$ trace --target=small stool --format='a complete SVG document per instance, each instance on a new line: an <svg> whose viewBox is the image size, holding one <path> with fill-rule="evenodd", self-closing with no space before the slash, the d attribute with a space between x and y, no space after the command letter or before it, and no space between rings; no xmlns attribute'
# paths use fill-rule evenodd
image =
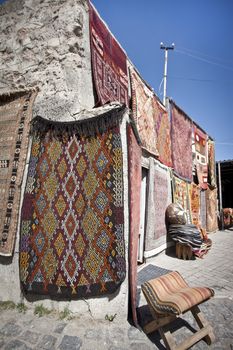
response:
<svg viewBox="0 0 233 350"><path fill-rule="evenodd" d="M191 260L193 256L192 248L190 244L178 242L176 244L176 257L180 259L189 260Z"/></svg>
<svg viewBox="0 0 233 350"><path fill-rule="evenodd" d="M141 286L153 318L153 320L146 324L143 329L147 335L148 334L158 330L167 350L184 350L188 349L197 342L202 339L209 345L214 341L215 337L211 326L199 308L199 305L208 300L214 296L214 292L211 288L203 287L190 287L181 275L176 270L167 274L146 282ZM181 343L177 344L174 333L172 335L170 323L174 321L190 310L195 319L199 328L191 335L184 339Z"/></svg>

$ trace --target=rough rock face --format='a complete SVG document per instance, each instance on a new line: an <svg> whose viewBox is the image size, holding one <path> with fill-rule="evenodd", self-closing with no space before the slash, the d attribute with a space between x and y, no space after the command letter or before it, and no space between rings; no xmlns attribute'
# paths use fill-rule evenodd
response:
<svg viewBox="0 0 233 350"><path fill-rule="evenodd" d="M88 7L87 0L9 0L4 4L0 8L0 94L10 91L38 86L40 90L34 108L34 115L40 115L49 119L65 120L72 119L72 115L83 109L93 108L94 101L91 70Z"/></svg>

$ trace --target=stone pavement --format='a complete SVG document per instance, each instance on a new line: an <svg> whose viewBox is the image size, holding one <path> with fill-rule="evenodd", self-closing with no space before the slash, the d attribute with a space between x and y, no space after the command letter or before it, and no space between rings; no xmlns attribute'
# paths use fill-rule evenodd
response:
<svg viewBox="0 0 233 350"><path fill-rule="evenodd" d="M23 310L23 306L5 305L0 303L0 349L9 350L17 349L22 350L38 349L83 350L115 350L132 349L136 350L165 349L158 333L154 332L150 338L124 320L120 320L116 316L112 322L104 319L96 320L89 314L82 316L74 315L67 313L60 314L53 312L46 315L46 310L39 310L43 316L34 315L34 310ZM209 236L213 242L213 246L210 252L204 258L187 261L176 259L173 254L168 255L164 252L153 258L146 264L140 267L140 270L151 264L170 270L178 270L186 279L190 285L204 285L215 288L216 297L201 306L201 308L213 327L216 338L216 342L209 347L202 341L192 347L192 349L209 349L222 350L226 349L233 350L233 255L231 251L233 244L233 231L220 231ZM178 326L184 326L176 332L181 340L188 329L182 323ZM192 328L196 325L193 320L187 312L185 319ZM146 309L145 303L140 294L140 305Z"/></svg>

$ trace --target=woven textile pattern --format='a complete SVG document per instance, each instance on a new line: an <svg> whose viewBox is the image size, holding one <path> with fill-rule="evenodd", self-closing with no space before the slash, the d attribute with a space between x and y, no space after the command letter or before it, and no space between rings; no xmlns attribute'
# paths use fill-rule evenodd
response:
<svg viewBox="0 0 233 350"><path fill-rule="evenodd" d="M216 180L215 155L215 145L213 141L209 140L208 141L208 175L208 180L209 184L213 187L216 187Z"/></svg>
<svg viewBox="0 0 233 350"><path fill-rule="evenodd" d="M168 170L160 168L158 165L155 169L154 186L154 206L155 204L154 210L155 220L154 235L154 239L158 239L162 236L166 235L165 212L167 207L171 202L171 186L169 172Z"/></svg>
<svg viewBox="0 0 233 350"><path fill-rule="evenodd" d="M148 197L148 202L146 216L146 236L145 249L148 250L154 249L156 247L157 239L163 236L165 237L167 232L166 228L165 219L165 215L167 206L172 203L171 186L171 181L169 169L164 167L160 166L159 162L155 160L151 157L150 160L149 178Z"/></svg>
<svg viewBox="0 0 233 350"><path fill-rule="evenodd" d="M192 180L192 137L191 139L192 131L192 125L190 120L172 103L171 106L171 136L172 152L172 156L173 166L176 173L180 176L190 181Z"/></svg>
<svg viewBox="0 0 233 350"><path fill-rule="evenodd" d="M208 175L207 156L208 148L207 139L207 135L203 133L200 129L195 126L194 125L194 130L195 150L195 162L197 171L197 175L199 184L203 189L207 189L208 185L207 183L208 179Z"/></svg>
<svg viewBox="0 0 233 350"><path fill-rule="evenodd" d="M206 228L207 232L214 232L218 230L217 213L217 189L214 189L212 190L208 188L205 192L206 194Z"/></svg>
<svg viewBox="0 0 233 350"><path fill-rule="evenodd" d="M173 176L173 193L174 203L179 204L184 210L186 214L187 223L190 224L192 220L191 217L191 206L190 202L189 187L188 189L189 184L175 176Z"/></svg>
<svg viewBox="0 0 233 350"><path fill-rule="evenodd" d="M90 3L89 9L90 11L90 27L91 43L92 65L94 81L99 101L98 104L102 105L110 101L118 101L127 105L128 105L128 77L126 59L126 55L100 18Z"/></svg>
<svg viewBox="0 0 233 350"><path fill-rule="evenodd" d="M133 116L136 123L142 144L142 147L148 151L152 154L158 156L157 144L156 129L156 112L154 108L155 98L154 94L143 82L139 76L136 71L131 68L130 72L132 88L132 102Z"/></svg>
<svg viewBox="0 0 233 350"><path fill-rule="evenodd" d="M190 195L191 205L192 223L197 226L200 226L200 187L197 185L193 183L192 182L189 186Z"/></svg>
<svg viewBox="0 0 233 350"><path fill-rule="evenodd" d="M206 229L206 191L202 190L200 192L200 219L201 227L205 229Z"/></svg>
<svg viewBox="0 0 233 350"><path fill-rule="evenodd" d="M34 137L22 212L20 254L20 277L24 291L72 298L86 297L114 292L125 278L126 268L125 263L124 240L123 185L123 165L121 139L119 128L117 127L95 137L79 137L74 135L67 141L60 141L48 135L43 139Z"/></svg>
<svg viewBox="0 0 233 350"><path fill-rule="evenodd" d="M128 141L128 149L129 171L129 181L130 203L130 237L129 242L130 246L129 253L129 269L130 291L130 295L132 314L134 323L137 324L136 304L137 292L137 266L138 244L140 224L140 200L141 178L142 176L141 171L141 148L138 144L132 128L129 124L127 129Z"/></svg>
<svg viewBox="0 0 233 350"><path fill-rule="evenodd" d="M23 92L5 97L0 100L0 199L0 255L7 256L11 256L13 253L17 227L21 185L27 151L29 126L31 115L32 104L34 100L35 94L30 92L26 93Z"/></svg>
<svg viewBox="0 0 233 350"><path fill-rule="evenodd" d="M157 147L159 155L159 160L164 164L167 166L172 167L171 152L171 147L170 126L170 122L168 114L166 110L162 107L158 101L154 97L154 105L155 113L156 125L155 123L157 138Z"/></svg>
<svg viewBox="0 0 233 350"><path fill-rule="evenodd" d="M152 307L156 313L163 314L174 314L178 315L188 310L193 306L198 304L210 298L214 295L214 291L212 289L205 287L189 287L188 285L179 272L175 271L172 272L157 278L144 283L142 287L143 292L148 302Z"/></svg>

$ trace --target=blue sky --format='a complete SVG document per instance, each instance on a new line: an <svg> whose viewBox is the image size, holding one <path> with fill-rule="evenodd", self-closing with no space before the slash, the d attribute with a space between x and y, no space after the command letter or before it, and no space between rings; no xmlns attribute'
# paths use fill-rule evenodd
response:
<svg viewBox="0 0 233 350"><path fill-rule="evenodd" d="M216 140L216 160L233 159L233 116L231 105L233 101L233 47L232 43L233 27L233 0L228 0L116 0L91 0L111 30L143 77L155 91L162 100L163 87L159 92L159 87L163 77L164 61L164 51L159 49L161 40L167 45L175 42L175 50L169 52L168 69L167 95L172 98L178 105L210 135Z"/></svg>
<svg viewBox="0 0 233 350"><path fill-rule="evenodd" d="M164 51L159 49L161 40L167 45L175 42L175 51L169 51L168 66L167 94L195 121L211 136L216 140L216 160L233 159L233 115L232 111L233 93L233 1L229 0L168 0L164 1L152 0L120 0L114 1L92 0L94 5L126 52L130 59L138 69L143 77L155 91L158 96L162 99L163 86L159 92L160 83L163 77L164 61Z"/></svg>

